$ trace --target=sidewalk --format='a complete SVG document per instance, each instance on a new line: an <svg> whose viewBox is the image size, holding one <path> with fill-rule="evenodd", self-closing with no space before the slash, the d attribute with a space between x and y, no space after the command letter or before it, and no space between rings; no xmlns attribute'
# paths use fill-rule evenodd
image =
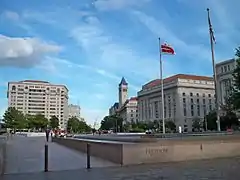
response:
<svg viewBox="0 0 240 180"><path fill-rule="evenodd" d="M165 163L150 165L144 165L124 167L95 168L88 171L86 169L63 171L58 171L45 173L43 172L39 173L23 174L17 174L5 175L2 180L239 180L240 178L240 158L227 158L225 159L203 160L199 161L195 161L172 163Z"/></svg>
<svg viewBox="0 0 240 180"><path fill-rule="evenodd" d="M25 173L42 172L44 169L44 153L45 137L29 137L15 136L7 142L7 154L6 163L5 174L21 173ZM86 154L81 153L67 148L63 146L59 145L55 143L50 142L48 143L49 153L49 171L75 170L77 169L86 168ZM91 167L102 167L117 166L116 164L97 158L91 156Z"/></svg>

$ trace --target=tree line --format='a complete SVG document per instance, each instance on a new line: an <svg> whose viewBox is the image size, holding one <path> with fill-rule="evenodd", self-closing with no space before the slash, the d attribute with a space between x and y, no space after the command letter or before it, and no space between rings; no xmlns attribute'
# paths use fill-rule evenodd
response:
<svg viewBox="0 0 240 180"><path fill-rule="evenodd" d="M59 129L59 119L55 116L53 116L48 120L44 115L40 114L33 115L25 114L25 115L20 111L13 107L9 107L5 112L3 116L4 127L12 129L13 131L26 129L29 130L42 131L46 129L46 128L50 128L54 130ZM77 117L71 117L70 119L69 117L67 124L67 128L68 132L75 133L89 132L91 131L91 127L82 119L79 120Z"/></svg>
<svg viewBox="0 0 240 180"><path fill-rule="evenodd" d="M229 128L238 129L240 124L236 113L237 113L240 108L240 47L238 47L235 54L236 58L236 67L233 72L232 77L233 75L233 83L228 90L229 95L226 98L224 104L220 104L220 108L225 112L220 118L221 130L226 130ZM149 129L158 129L158 131L162 131L162 121L158 121L156 120L152 122L123 122L123 119L117 115L111 116L105 116L103 120L101 121L101 125L100 129L105 130L111 130L119 132L143 132ZM217 130L217 114L215 109L205 116L203 121L197 117L193 119L192 126L192 130L200 131L201 130L209 130L213 131ZM176 126L174 122L170 121L166 121L165 124L166 130L169 132L176 132Z"/></svg>
<svg viewBox="0 0 240 180"><path fill-rule="evenodd" d="M155 129L162 131L162 121L158 121L156 120L152 122L153 121L145 122L124 122L122 118L119 115L115 114L117 115L105 116L101 122L101 126L100 129L103 130L111 130L114 132L145 132L146 130ZM175 132L176 130L176 125L171 121L167 121L165 124L165 126L168 132Z"/></svg>

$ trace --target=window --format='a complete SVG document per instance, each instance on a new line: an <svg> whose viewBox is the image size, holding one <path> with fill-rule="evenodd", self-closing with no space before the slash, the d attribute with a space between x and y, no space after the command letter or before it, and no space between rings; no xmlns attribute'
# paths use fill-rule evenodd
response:
<svg viewBox="0 0 240 180"><path fill-rule="evenodd" d="M205 97L205 93L203 93L203 97Z"/></svg>
<svg viewBox="0 0 240 180"><path fill-rule="evenodd" d="M227 71L227 67L225 65L224 67L224 72L226 72Z"/></svg>
<svg viewBox="0 0 240 180"><path fill-rule="evenodd" d="M186 98L183 98L183 103L186 103Z"/></svg>
<svg viewBox="0 0 240 180"><path fill-rule="evenodd" d="M223 67L221 67L221 71L223 74L224 70Z"/></svg>
<svg viewBox="0 0 240 180"><path fill-rule="evenodd" d="M199 117L200 115L200 105L197 105L197 113Z"/></svg>
<svg viewBox="0 0 240 180"><path fill-rule="evenodd" d="M186 103L186 98L183 98L183 112L184 116L187 116ZM175 108L176 108L176 107L175 106Z"/></svg>
<svg viewBox="0 0 240 180"><path fill-rule="evenodd" d="M211 94L208 94L208 97L211 97Z"/></svg>
<svg viewBox="0 0 240 180"><path fill-rule="evenodd" d="M230 71L230 65L228 65L228 71Z"/></svg>
<svg viewBox="0 0 240 180"><path fill-rule="evenodd" d="M191 103L194 103L193 99L191 97Z"/></svg>
<svg viewBox="0 0 240 180"><path fill-rule="evenodd" d="M185 96L187 94L183 93L182 92L182 96Z"/></svg>
<svg viewBox="0 0 240 180"><path fill-rule="evenodd" d="M186 105L183 110L184 110L184 116L187 116Z"/></svg>
<svg viewBox="0 0 240 180"><path fill-rule="evenodd" d="M199 93L197 93L196 96L199 97Z"/></svg>
<svg viewBox="0 0 240 180"><path fill-rule="evenodd" d="M15 91L16 90L16 86L12 86L12 90Z"/></svg>
<svg viewBox="0 0 240 180"><path fill-rule="evenodd" d="M194 105L191 105L191 116L194 116Z"/></svg>
<svg viewBox="0 0 240 180"><path fill-rule="evenodd" d="M193 93L190 93L190 96L193 96Z"/></svg>

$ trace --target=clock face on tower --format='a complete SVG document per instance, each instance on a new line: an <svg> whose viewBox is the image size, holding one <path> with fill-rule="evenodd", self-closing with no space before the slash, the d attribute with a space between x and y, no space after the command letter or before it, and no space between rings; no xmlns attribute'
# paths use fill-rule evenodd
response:
<svg viewBox="0 0 240 180"><path fill-rule="evenodd" d="M127 89L123 89L123 92L127 92Z"/></svg>

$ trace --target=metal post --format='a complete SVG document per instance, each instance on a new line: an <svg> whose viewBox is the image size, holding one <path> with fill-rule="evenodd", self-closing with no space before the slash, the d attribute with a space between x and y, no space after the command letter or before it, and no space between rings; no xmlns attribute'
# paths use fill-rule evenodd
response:
<svg viewBox="0 0 240 180"><path fill-rule="evenodd" d="M163 126L162 124L163 128L163 134L165 134L165 121L164 117L165 119L164 110L165 110L164 105L164 99L163 84L163 72L162 61L162 57L161 44L161 40L159 37L159 49L160 55L159 53L160 67L160 72L161 88L161 98L162 104L161 102L162 106L162 120ZM159 128L160 126L160 121L159 123Z"/></svg>
<svg viewBox="0 0 240 180"><path fill-rule="evenodd" d="M45 144L45 156L44 167L44 171L47 172L48 172L48 146L49 145Z"/></svg>
<svg viewBox="0 0 240 180"><path fill-rule="evenodd" d="M214 39L213 39L214 37L211 23L210 18L209 8L207 8L208 16L209 29L210 39L211 51L213 71L214 82L215 92L216 109L217 119L217 125L218 131L221 131L220 121L219 108L218 96L217 81L216 71L215 64L214 47L214 42L213 44Z"/></svg>
<svg viewBox="0 0 240 180"><path fill-rule="evenodd" d="M90 169L91 168L90 161L90 145L91 144L87 143L87 169Z"/></svg>

